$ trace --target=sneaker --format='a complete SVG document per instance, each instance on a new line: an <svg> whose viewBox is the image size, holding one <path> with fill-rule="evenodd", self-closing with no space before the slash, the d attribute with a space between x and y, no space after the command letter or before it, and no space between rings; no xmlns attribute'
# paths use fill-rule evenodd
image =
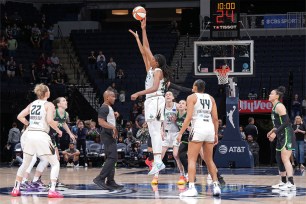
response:
<svg viewBox="0 0 306 204"><path fill-rule="evenodd" d="M207 180L212 180L211 174L208 174L207 176Z"/></svg>
<svg viewBox="0 0 306 204"><path fill-rule="evenodd" d="M152 160L150 161L148 157L145 161L145 163L149 168L150 172L151 171L154 160Z"/></svg>
<svg viewBox="0 0 306 204"><path fill-rule="evenodd" d="M19 189L13 188L12 193L11 191L11 196L15 197L20 196L21 196L21 193Z"/></svg>
<svg viewBox="0 0 306 204"><path fill-rule="evenodd" d="M106 182L106 184L114 189L119 190L120 190L124 188L124 185L122 185L118 184L114 181L110 182Z"/></svg>
<svg viewBox="0 0 306 204"><path fill-rule="evenodd" d="M39 189L43 189L47 187L44 183L43 184L41 180L37 180L36 182L33 182L30 184L30 188Z"/></svg>
<svg viewBox="0 0 306 204"><path fill-rule="evenodd" d="M296 191L296 186L293 184L289 182L287 182L287 183L279 187L280 190L287 191L285 190L289 191L287 190L292 191Z"/></svg>
<svg viewBox="0 0 306 204"><path fill-rule="evenodd" d="M163 162L159 162L158 164L158 162L154 162L152 169L148 174L149 175L153 175L162 170L166 167L165 166Z"/></svg>
<svg viewBox="0 0 306 204"><path fill-rule="evenodd" d="M85 167L88 167L88 165L89 164L85 163Z"/></svg>
<svg viewBox="0 0 306 204"><path fill-rule="evenodd" d="M158 176L154 176L151 182L152 185L157 185L158 183Z"/></svg>
<svg viewBox="0 0 306 204"><path fill-rule="evenodd" d="M109 186L105 183L105 180L102 180L97 177L94 179L93 178L93 182L103 190L113 190L115 189Z"/></svg>
<svg viewBox="0 0 306 204"><path fill-rule="evenodd" d="M181 192L181 193L185 191L186 191L187 187L186 189L186 185L177 185L179 192Z"/></svg>
<svg viewBox="0 0 306 204"><path fill-rule="evenodd" d="M80 167L78 163L77 165L74 165L74 168L79 168Z"/></svg>
<svg viewBox="0 0 306 204"><path fill-rule="evenodd" d="M186 183L186 178L184 176L180 176L180 177L177 183L179 185L185 185Z"/></svg>
<svg viewBox="0 0 306 204"><path fill-rule="evenodd" d="M31 186L29 182L27 181L23 182L25 183L21 183L20 188L21 190L25 190L26 189L31 188Z"/></svg>
<svg viewBox="0 0 306 204"><path fill-rule="evenodd" d="M282 186L286 184L282 182L279 183L275 185L270 186L274 189L278 189Z"/></svg>
<svg viewBox="0 0 306 204"><path fill-rule="evenodd" d="M219 176L218 179L219 184L222 186L223 186L227 183L223 180L225 179L221 176Z"/></svg>
<svg viewBox="0 0 306 204"><path fill-rule="evenodd" d="M63 198L63 195L60 193L56 191L49 190L48 194L48 198Z"/></svg>
<svg viewBox="0 0 306 204"><path fill-rule="evenodd" d="M220 186L218 182L213 182L213 196L220 196L221 195L221 191Z"/></svg>
<svg viewBox="0 0 306 204"><path fill-rule="evenodd" d="M65 184L59 181L57 181L56 186L57 187L64 187L65 185Z"/></svg>
<svg viewBox="0 0 306 204"><path fill-rule="evenodd" d="M302 164L301 163L300 168L301 170L305 170L305 166Z"/></svg>
<svg viewBox="0 0 306 204"><path fill-rule="evenodd" d="M195 187L191 187L193 188L190 188L184 192L180 193L179 196L182 197L194 197L198 196L198 193Z"/></svg>

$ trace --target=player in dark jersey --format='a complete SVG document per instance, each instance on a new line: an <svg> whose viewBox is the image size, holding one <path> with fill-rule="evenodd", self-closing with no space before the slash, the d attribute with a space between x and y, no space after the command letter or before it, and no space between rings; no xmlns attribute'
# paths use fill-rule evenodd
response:
<svg viewBox="0 0 306 204"><path fill-rule="evenodd" d="M293 180L293 168L290 161L290 157L294 149L295 139L290 119L287 112L286 107L280 102L284 95L285 91L285 87L281 86L276 89L272 90L269 96L269 100L273 105L271 116L274 128L266 134L271 142L276 138L276 158L279 170L281 177L281 182L278 184L272 186L272 188L283 190L290 190L295 191L296 187ZM288 183L286 177L288 175Z"/></svg>

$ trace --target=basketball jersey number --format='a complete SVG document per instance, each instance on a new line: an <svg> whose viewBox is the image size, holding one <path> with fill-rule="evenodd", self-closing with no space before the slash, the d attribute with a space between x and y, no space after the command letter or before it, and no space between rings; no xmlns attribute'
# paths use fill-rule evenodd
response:
<svg viewBox="0 0 306 204"><path fill-rule="evenodd" d="M200 99L200 102L204 110L206 109L209 110L210 108L210 100L206 99Z"/></svg>
<svg viewBox="0 0 306 204"><path fill-rule="evenodd" d="M34 105L32 106L31 115L40 115L41 105Z"/></svg>

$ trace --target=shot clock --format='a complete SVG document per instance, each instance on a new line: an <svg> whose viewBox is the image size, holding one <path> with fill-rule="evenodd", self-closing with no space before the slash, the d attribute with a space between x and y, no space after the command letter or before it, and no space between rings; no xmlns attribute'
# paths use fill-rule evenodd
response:
<svg viewBox="0 0 306 204"><path fill-rule="evenodd" d="M211 23L210 28L210 35L211 39L236 39L240 37L240 0L211 0L210 3L211 3L210 12Z"/></svg>

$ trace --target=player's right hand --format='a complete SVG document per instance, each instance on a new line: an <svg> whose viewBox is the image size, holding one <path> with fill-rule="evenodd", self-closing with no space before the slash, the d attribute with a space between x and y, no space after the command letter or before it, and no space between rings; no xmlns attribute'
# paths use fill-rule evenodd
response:
<svg viewBox="0 0 306 204"><path fill-rule="evenodd" d="M135 38L139 38L139 36L136 30L136 32L132 31L134 30L129 29L129 32L133 34Z"/></svg>
<svg viewBox="0 0 306 204"><path fill-rule="evenodd" d="M61 130L57 130L59 131L55 131L57 132L59 137L62 137L62 131Z"/></svg>

